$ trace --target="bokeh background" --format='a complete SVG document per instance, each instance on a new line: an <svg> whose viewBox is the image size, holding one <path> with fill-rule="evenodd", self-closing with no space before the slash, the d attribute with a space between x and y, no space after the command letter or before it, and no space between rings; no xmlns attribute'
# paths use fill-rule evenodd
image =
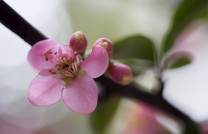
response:
<svg viewBox="0 0 208 134"><path fill-rule="evenodd" d="M84 32L88 39L89 47L92 46L95 40L101 37L109 38L113 42L129 36L139 34L152 39L158 48L171 23L171 19L181 0L100 0L61 0L57 1L53 0L38 0L34 1L24 0L4 0L30 23L49 38L54 38L62 44L68 44L69 38L72 33L78 30ZM36 107L30 104L27 98L27 89L30 82L37 74L31 70L27 63L26 57L30 47L28 44L1 24L0 25L0 133L3 134L94 134L100 134L93 131L90 120L90 115L79 115L66 108L62 100L52 106L46 107ZM208 60L208 22L204 20L196 20L188 26L184 32L178 37L173 50L186 50L190 52L194 55L194 59L191 64L177 69L168 70L164 72L164 79L166 82L164 93L164 97L172 104L187 114L197 122L205 122L208 118ZM118 101L118 106L112 119L107 125L104 131L105 134L137 134L128 130L137 127L143 131L150 129L157 133L172 133L179 134L181 130L181 125L169 119L157 117L153 117L153 113L157 113L146 105L127 98L123 98ZM146 85L151 85L151 75L147 73L139 79L147 82ZM160 127L157 121L162 122L167 126ZM144 132L144 134L150 134L151 132ZM155 128L149 126L158 126Z"/></svg>

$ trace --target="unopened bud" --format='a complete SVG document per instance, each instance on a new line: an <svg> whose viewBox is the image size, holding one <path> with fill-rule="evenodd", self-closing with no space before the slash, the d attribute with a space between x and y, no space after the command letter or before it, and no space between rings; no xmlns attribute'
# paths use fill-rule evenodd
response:
<svg viewBox="0 0 208 134"><path fill-rule="evenodd" d="M109 75L112 80L113 80L117 83L122 85L126 85L130 83L132 81L133 75L132 77L132 72L129 66L126 65L121 63L113 63L110 68L109 71Z"/></svg>
<svg viewBox="0 0 208 134"><path fill-rule="evenodd" d="M97 40L96 41L94 44L95 45L93 46L98 45L106 49L108 53L109 57L110 57L113 51L113 45L111 41L105 38L101 38Z"/></svg>
<svg viewBox="0 0 208 134"><path fill-rule="evenodd" d="M86 49L87 45L87 40L85 35L83 35L85 34L79 31L75 32L75 33L71 35L69 43L71 48L78 53L84 53Z"/></svg>

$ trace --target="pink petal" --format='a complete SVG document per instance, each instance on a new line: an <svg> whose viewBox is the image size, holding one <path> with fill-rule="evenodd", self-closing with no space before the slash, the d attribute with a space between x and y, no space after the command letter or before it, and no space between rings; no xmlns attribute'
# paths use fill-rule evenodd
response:
<svg viewBox="0 0 208 134"><path fill-rule="evenodd" d="M74 57L75 55L75 54L72 48L68 46L64 45L60 45L61 53L60 57L61 56L65 56L69 59Z"/></svg>
<svg viewBox="0 0 208 134"><path fill-rule="evenodd" d="M50 68L54 66L50 63L52 62L46 61L43 57L43 56L47 51L57 49L58 45L59 45L56 41L51 39L46 39L48 40L44 40L39 42L34 45L28 53L27 58L28 63L30 64L33 69L37 72L39 72L43 69L48 68Z"/></svg>
<svg viewBox="0 0 208 134"><path fill-rule="evenodd" d="M78 79L73 80L71 84L66 86L66 89L64 89L62 95L64 102L68 108L75 112L79 114L88 114L94 111L97 105L97 100L98 94L96 85L93 79L87 75L85 74L80 78L76 78Z"/></svg>
<svg viewBox="0 0 208 134"><path fill-rule="evenodd" d="M93 78L96 78L102 75L106 70L108 66L109 60L108 54L106 50L102 47L97 45L95 47L94 45L92 52L89 57L80 64L80 68L84 70L87 74Z"/></svg>
<svg viewBox="0 0 208 134"><path fill-rule="evenodd" d="M51 75L50 70L52 69L44 69L42 70L37 74L41 76L46 76Z"/></svg>
<svg viewBox="0 0 208 134"><path fill-rule="evenodd" d="M47 76L39 76L32 80L32 81L29 86L28 93L28 98L31 103L32 104L36 106L47 106L55 103L59 100L61 96L61 92L63 88L63 85L60 80L56 78L51 75Z"/></svg>
<svg viewBox="0 0 208 134"><path fill-rule="evenodd" d="M109 57L112 55L113 49L113 43L109 40L105 38L100 38L97 40L96 41L94 44L94 46L99 45L102 47L103 47L107 50Z"/></svg>

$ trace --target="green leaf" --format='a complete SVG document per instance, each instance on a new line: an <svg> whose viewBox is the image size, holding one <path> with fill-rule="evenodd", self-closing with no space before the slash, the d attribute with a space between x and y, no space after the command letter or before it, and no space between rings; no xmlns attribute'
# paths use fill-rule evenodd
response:
<svg viewBox="0 0 208 134"><path fill-rule="evenodd" d="M191 60L184 57L181 58L176 60L170 67L172 69L181 67L187 65L191 63Z"/></svg>
<svg viewBox="0 0 208 134"><path fill-rule="evenodd" d="M109 123L113 117L114 114L117 108L118 102L119 104L120 97L118 96L112 95L109 99L102 103L97 105L97 106L96 110L92 113L90 117L91 121L92 129L93 130L95 134L102 134L104 131L106 127Z"/></svg>
<svg viewBox="0 0 208 134"><path fill-rule="evenodd" d="M119 61L127 65L131 68L132 71L134 76L138 75L144 71L146 70L154 67L154 63L151 61L138 59L130 58L131 59L127 59L119 60Z"/></svg>
<svg viewBox="0 0 208 134"><path fill-rule="evenodd" d="M154 61L155 50L153 42L147 38L139 35L135 35L118 41L114 43L114 47L113 56L114 59L122 59L135 58L144 59L152 61Z"/></svg>
<svg viewBox="0 0 208 134"><path fill-rule="evenodd" d="M177 37L193 20L198 19L203 17L203 18L207 17L208 13L208 0L185 0L179 5L178 9L173 17L173 21L172 26L167 34L166 38L165 38L161 48L161 53L162 55L172 47L174 42Z"/></svg>
<svg viewBox="0 0 208 134"><path fill-rule="evenodd" d="M169 53L165 58L164 56L164 60L162 66L162 70L164 69L171 68L171 69L180 67L190 64L194 57L195 56L191 55L193 54L187 51L177 51L175 52Z"/></svg>

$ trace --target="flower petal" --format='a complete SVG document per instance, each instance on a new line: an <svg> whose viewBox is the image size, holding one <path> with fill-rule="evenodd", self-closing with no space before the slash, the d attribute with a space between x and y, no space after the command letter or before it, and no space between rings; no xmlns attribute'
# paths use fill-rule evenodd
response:
<svg viewBox="0 0 208 134"><path fill-rule="evenodd" d="M60 45L61 53L60 57L61 56L65 56L69 59L74 57L75 55L75 54L72 48L66 45Z"/></svg>
<svg viewBox="0 0 208 134"><path fill-rule="evenodd" d="M55 103L59 100L61 96L61 92L63 88L63 85L60 80L56 78L51 75L47 76L38 76L34 79L32 81L29 86L28 93L28 98L31 103L32 104L36 106L47 106Z"/></svg>
<svg viewBox="0 0 208 134"><path fill-rule="evenodd" d="M94 45L92 52L89 57L80 64L80 68L84 70L87 74L93 78L96 78L102 75L106 70L108 66L109 60L108 54L106 50L102 47L97 45L95 47Z"/></svg>
<svg viewBox="0 0 208 134"><path fill-rule="evenodd" d="M108 53L109 57L112 55L113 51L113 43L109 40L105 38L100 38L97 40L96 41L94 44L94 46L99 45L104 48L105 48Z"/></svg>
<svg viewBox="0 0 208 134"><path fill-rule="evenodd" d="M42 70L37 74L41 76L46 76L51 75L50 70L52 69L44 69Z"/></svg>
<svg viewBox="0 0 208 134"><path fill-rule="evenodd" d="M75 112L79 114L88 114L94 111L97 105L97 102L98 94L96 85L94 81L91 77L86 74L84 74L84 75L77 79L73 80L71 84L66 86L66 89L64 89L62 95L64 102L68 108Z"/></svg>
<svg viewBox="0 0 208 134"><path fill-rule="evenodd" d="M50 68L54 65L50 63L52 62L46 61L46 60L43 56L47 51L52 50L56 51L56 50L59 45L56 41L51 39L46 39L48 40L44 40L36 43L31 49L28 53L27 58L28 63L30 64L33 69L37 72L39 72L43 69L48 68Z"/></svg>

